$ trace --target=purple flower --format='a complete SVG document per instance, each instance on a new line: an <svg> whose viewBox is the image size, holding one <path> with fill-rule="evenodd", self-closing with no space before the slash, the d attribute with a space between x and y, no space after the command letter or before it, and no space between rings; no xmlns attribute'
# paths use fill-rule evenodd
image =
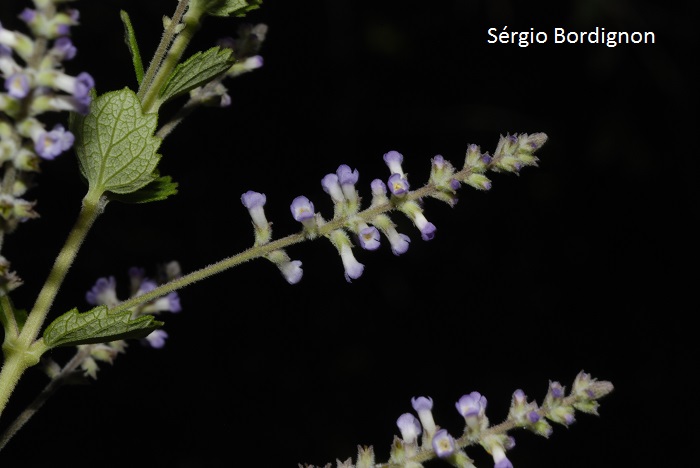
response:
<svg viewBox="0 0 700 468"><path fill-rule="evenodd" d="M182 310L178 293L173 291L162 297L155 299L143 307L142 312L145 313L152 313L167 312L178 313ZM134 296L139 296L156 289L157 285L154 280L144 279L141 283L138 290Z"/></svg>
<svg viewBox="0 0 700 468"><path fill-rule="evenodd" d="M472 392L469 394L463 395L456 404L457 411L465 418L472 417L479 417L484 415L487 404L487 399L478 392Z"/></svg>
<svg viewBox="0 0 700 468"><path fill-rule="evenodd" d="M86 72L82 72L76 77L75 84L72 94L79 99L89 96L91 89L94 88L95 84L94 80L91 75Z"/></svg>
<svg viewBox="0 0 700 468"><path fill-rule="evenodd" d="M344 164L339 166L336 172L338 180L341 185L346 185L348 184L352 185L356 184L359 178L359 173L357 169L353 170L347 165Z"/></svg>
<svg viewBox="0 0 700 468"><path fill-rule="evenodd" d="M378 179L374 179L371 183L372 197L371 206L376 206L388 202L387 193L387 188L385 184L382 180Z"/></svg>
<svg viewBox="0 0 700 468"><path fill-rule="evenodd" d="M264 210L263 208L266 202L266 197L264 194L252 191L248 191L241 195L242 204L247 208L256 227L266 230L269 224L265 216Z"/></svg>
<svg viewBox="0 0 700 468"><path fill-rule="evenodd" d="M433 224L429 222L421 212L416 212L415 214L414 221L419 230L420 230L422 239L426 241L432 240L435 236L436 228Z"/></svg>
<svg viewBox="0 0 700 468"><path fill-rule="evenodd" d="M91 305L97 306L98 305L106 305L110 307L116 306L119 302L119 301L116 295L116 279L111 275L110 277L103 277L99 278L91 289L86 294L86 301Z"/></svg>
<svg viewBox="0 0 700 468"><path fill-rule="evenodd" d="M68 37L60 37L55 40L51 52L52 53L61 60L71 60L76 56L77 52L76 48Z"/></svg>
<svg viewBox="0 0 700 468"><path fill-rule="evenodd" d="M382 195L386 196L387 190L387 188L384 182L380 179L374 179L370 184L373 196L382 196Z"/></svg>
<svg viewBox="0 0 700 468"><path fill-rule="evenodd" d="M19 18L28 24L32 22L36 19L37 14L36 10L26 8L20 13Z"/></svg>
<svg viewBox="0 0 700 468"><path fill-rule="evenodd" d="M537 411L533 410L532 410L527 415L529 422L533 424L538 422L541 418L541 417Z"/></svg>
<svg viewBox="0 0 700 468"><path fill-rule="evenodd" d="M314 205L307 197L303 196L297 196L293 201L290 207L293 216L296 221L302 222L309 219L313 219L315 214L314 209Z"/></svg>
<svg viewBox="0 0 700 468"><path fill-rule="evenodd" d="M349 245L343 244L340 249L340 254L342 262L344 267L346 280L350 283L352 279L358 279L362 274L364 269L364 265L358 262L355 258Z"/></svg>
<svg viewBox="0 0 700 468"><path fill-rule="evenodd" d="M279 266L279 268L286 280L290 284L295 284L299 282L302 278L303 274L302 266L302 262L297 260L281 263Z"/></svg>
<svg viewBox="0 0 700 468"><path fill-rule="evenodd" d="M44 131L40 133L35 141L34 147L37 154L44 159L51 160L55 159L58 155L67 150L73 145L75 137L71 132L65 130L63 126L58 124L49 132Z"/></svg>
<svg viewBox="0 0 700 468"><path fill-rule="evenodd" d="M132 267L128 269L128 274L130 281L130 290L132 296L136 295L139 290L142 283L145 277L145 269L138 267Z"/></svg>
<svg viewBox="0 0 700 468"><path fill-rule="evenodd" d="M17 45L18 41L17 33L3 28L2 23L0 23L0 44L7 45L5 46L13 47Z"/></svg>
<svg viewBox="0 0 700 468"><path fill-rule="evenodd" d="M69 9L64 13L60 13L54 16L52 23L56 37L61 36L66 36L70 34L70 26L77 25L80 16L79 11L75 9Z"/></svg>
<svg viewBox="0 0 700 468"><path fill-rule="evenodd" d="M372 226L368 226L362 229L361 229L358 235L359 241L361 247L367 250L376 250L380 245L380 236L378 230Z"/></svg>
<svg viewBox="0 0 700 468"><path fill-rule="evenodd" d="M393 150L384 154L383 158L385 162L389 168L392 174L400 174L403 178L404 174L402 168L403 156L398 152Z"/></svg>
<svg viewBox="0 0 700 468"><path fill-rule="evenodd" d="M334 173L325 175L321 182L324 191L330 195L334 203L342 203L346 200L340 185L338 175Z"/></svg>
<svg viewBox="0 0 700 468"><path fill-rule="evenodd" d="M344 165L339 166L336 172L340 186L345 198L351 201L356 201L358 197L355 185L359 178L359 173L357 169L353 170L348 165Z"/></svg>
<svg viewBox="0 0 700 468"><path fill-rule="evenodd" d="M433 400L429 397L422 397L412 398L411 402L414 409L417 413L425 431L429 435L434 433L436 428L432 412Z"/></svg>
<svg viewBox="0 0 700 468"><path fill-rule="evenodd" d="M503 449L500 445L495 445L491 447L491 451L494 461L494 468L513 468L513 466L509 459L507 458Z"/></svg>
<svg viewBox="0 0 700 468"><path fill-rule="evenodd" d="M25 73L17 72L19 73L14 73L7 77L4 83L5 88L10 96L17 99L22 99L26 97L31 90L29 77Z"/></svg>
<svg viewBox="0 0 700 468"><path fill-rule="evenodd" d="M410 187L406 179L397 173L393 173L388 180L388 186L391 193L396 196L403 196L408 192Z"/></svg>
<svg viewBox="0 0 700 468"><path fill-rule="evenodd" d="M408 413L403 413L397 420L397 425L400 431L402 436L402 440L407 444L412 444L416 442L417 438L421 433L421 427L419 422L412 414Z"/></svg>
<svg viewBox="0 0 700 468"><path fill-rule="evenodd" d="M390 243L393 254L397 256L403 254L408 250L410 239L407 235L398 233L395 228L391 227L391 228L384 230Z"/></svg>
<svg viewBox="0 0 700 468"><path fill-rule="evenodd" d="M448 457L452 455L455 451L455 444L454 440L450 434L444 429L439 429L435 434L432 440L432 446L435 453L439 458L443 459Z"/></svg>
<svg viewBox="0 0 700 468"><path fill-rule="evenodd" d="M560 383L555 381L554 382L550 382L550 392L553 398L558 399L559 399L563 398L564 394L564 389Z"/></svg>
<svg viewBox="0 0 700 468"><path fill-rule="evenodd" d="M169 336L164 330L155 330L149 334L144 340L145 344L151 347L156 349L160 349L164 347L165 341Z"/></svg>

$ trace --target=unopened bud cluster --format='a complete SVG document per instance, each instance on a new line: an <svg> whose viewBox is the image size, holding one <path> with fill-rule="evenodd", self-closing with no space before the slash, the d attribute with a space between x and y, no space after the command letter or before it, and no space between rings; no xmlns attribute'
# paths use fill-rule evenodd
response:
<svg viewBox="0 0 700 468"><path fill-rule="evenodd" d="M458 468L475 468L474 461L466 454L465 447L479 446L491 456L494 468L514 468L506 453L515 446L515 439L508 435L509 431L518 428L525 428L547 438L553 430L547 420L568 426L574 422L573 414L575 409L597 415L598 400L613 390L611 382L594 380L588 373L580 372L574 382L571 393L566 397L564 388L558 382L550 382L549 389L541 407L534 401L528 402L525 393L519 389L514 392L508 417L505 421L497 425L491 425L486 415L487 398L476 391L463 395L455 404L457 412L462 416L464 424L461 432L454 436L446 429L436 424L432 413L433 399L426 397L412 398L412 405L415 413L404 413L396 421L401 437L395 436L387 463L375 463L372 447L359 447L355 464L351 459L336 463L336 468L421 468L425 462L438 459ZM302 468L315 468L314 465L298 465ZM332 468L331 463L323 468Z"/></svg>
<svg viewBox="0 0 700 468"><path fill-rule="evenodd" d="M360 171L342 163L335 172L325 175L321 181L322 188L332 201L334 207L333 218L327 221L315 209L314 203L304 195L295 198L290 206L292 217L302 225L303 239L327 238L338 251L348 283L363 275L364 265L357 260L353 250L356 246L372 252L380 247L383 235L395 256L407 252L411 239L408 235L397 231L397 226L387 213L394 211L402 212L413 224L424 241L433 240L438 228L424 215L423 198L431 197L453 206L457 203L457 191L463 183L483 191L491 188L491 181L484 175L488 170L517 172L524 167L536 165L537 159L534 154L547 140L546 134L505 135L501 137L494 156L481 152L477 145L469 145L463 167L459 171L440 154L432 158L429 183L412 192L407 173L403 169L403 154L391 150L382 156L390 174L385 180L375 179L370 183L372 198L368 208L362 211L362 200L356 187ZM250 213L255 231L255 246L265 245L272 239L271 226L264 214L265 194L250 191L243 194L241 200ZM265 256L277 265L289 283L294 284L302 278L301 261L291 260L283 250L277 250Z"/></svg>
<svg viewBox="0 0 700 468"><path fill-rule="evenodd" d="M74 58L77 52L70 38L70 28L78 24L79 15L77 10L63 7L66 1L35 0L33 9L27 8L20 13L19 17L26 25L30 35L0 27L0 166L2 173L0 185L0 235L14 231L20 223L38 216L34 208L34 203L23 199L32 182L32 177L39 171L41 160L52 160L70 148L74 141L74 135L59 124L49 128L38 119L41 114L54 111L70 111L87 114L95 80L86 72L73 76L64 72L64 63ZM20 285L20 279L7 268L0 267L0 295ZM6 259L0 256L0 263L7 263Z"/></svg>
<svg viewBox="0 0 700 468"><path fill-rule="evenodd" d="M151 291L161 284L178 278L182 275L178 262L171 262L163 266L157 280L147 277L143 268L133 267L128 270L129 282L128 288L129 298L138 297ZM85 375L95 378L99 367L98 362L112 363L118 354L126 352L127 343L123 340L100 344L78 345L79 349L87 351L80 365ZM86 294L86 301L93 306L103 305L113 309L121 303L117 295L117 283L114 276L99 278L93 286ZM132 311L132 320L146 314L157 315L164 312L177 313L182 310L179 297L177 292L171 292L164 296L136 306ZM144 345L154 348L162 348L168 336L167 332L158 328L141 341Z"/></svg>
<svg viewBox="0 0 700 468"><path fill-rule="evenodd" d="M200 87L193 89L190 93L192 100L208 106L221 107L227 107L231 105L231 98L226 87L223 83L224 79L237 77L263 67L263 58L259 53L268 31L267 25L261 23L256 25L244 24L239 27L237 38L229 37L221 38L218 42L219 47L231 49L236 60L229 70L220 77Z"/></svg>

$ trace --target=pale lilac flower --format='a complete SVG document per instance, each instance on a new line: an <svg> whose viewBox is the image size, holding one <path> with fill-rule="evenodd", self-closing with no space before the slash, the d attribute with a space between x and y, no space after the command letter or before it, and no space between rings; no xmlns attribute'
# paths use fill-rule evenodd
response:
<svg viewBox="0 0 700 468"><path fill-rule="evenodd" d="M8 76L4 83L5 88L10 96L17 99L22 99L26 97L31 90L29 77L25 73L19 72Z"/></svg>
<svg viewBox="0 0 700 468"><path fill-rule="evenodd" d="M141 285L145 278L145 269L140 267L132 267L128 269L128 274L130 281L130 291L132 296L136 295L139 290Z"/></svg>
<svg viewBox="0 0 700 468"><path fill-rule="evenodd" d="M56 37L62 36L66 36L70 34L70 27L78 24L79 19L80 15L78 10L74 9L69 9L64 13L60 13L56 15L53 19L52 25L54 28L54 32Z"/></svg>
<svg viewBox="0 0 700 468"><path fill-rule="evenodd" d="M435 432L436 427L432 413L433 402L432 398L420 396L412 398L411 402L414 409L417 413L425 431L429 435Z"/></svg>
<svg viewBox="0 0 700 468"><path fill-rule="evenodd" d="M53 85L57 87L57 88L70 94L78 100L83 101L90 96L90 92L95 84L94 80L90 74L86 72L83 72L75 77L61 73L54 75Z"/></svg>
<svg viewBox="0 0 700 468"><path fill-rule="evenodd" d="M422 213L418 211L415 214L414 221L419 230L420 230L422 239L426 241L434 239L436 228L433 224L428 221Z"/></svg>
<svg viewBox="0 0 700 468"><path fill-rule="evenodd" d="M245 61L245 65L246 69L251 70L257 69L262 67L264 63L264 61L263 57L259 55L255 55L255 56L248 57Z"/></svg>
<svg viewBox="0 0 700 468"><path fill-rule="evenodd" d="M3 28L2 23L0 23L0 44L11 47L14 47L18 41L17 34L13 31Z"/></svg>
<svg viewBox="0 0 700 468"><path fill-rule="evenodd" d="M343 244L340 249L340 254L342 262L344 267L346 280L350 283L352 279L358 279L362 274L364 269L364 265L358 262L353 255L351 247L347 244Z"/></svg>
<svg viewBox="0 0 700 468"><path fill-rule="evenodd" d="M444 429L439 429L435 434L432 440L432 446L435 453L439 458L443 459L448 457L455 453L455 442L451 435Z"/></svg>
<svg viewBox="0 0 700 468"><path fill-rule="evenodd" d="M169 336L164 330L157 329L150 333L144 340L145 344L151 347L156 349L160 349L164 347L165 341Z"/></svg>
<svg viewBox="0 0 700 468"><path fill-rule="evenodd" d="M402 169L403 156L399 152L395 151L390 151L384 154L383 158L385 162L389 168L392 174L398 174L402 177L406 177Z"/></svg>
<svg viewBox="0 0 700 468"><path fill-rule="evenodd" d="M302 262L297 260L286 262L279 265L278 266L281 272L289 284L295 284L299 282L302 278L303 274L302 266Z"/></svg>
<svg viewBox="0 0 700 468"><path fill-rule="evenodd" d="M248 209L253 222L258 228L267 229L269 224L265 216L264 210L263 208L266 202L266 197L264 194L252 191L246 191L241 197L242 204Z"/></svg>
<svg viewBox="0 0 700 468"><path fill-rule="evenodd" d="M345 198L341 187L339 181L338 175L334 173L330 173L323 177L321 183L324 191L330 195L334 203L341 203L345 202Z"/></svg>
<svg viewBox="0 0 700 468"><path fill-rule="evenodd" d="M50 111L74 111L79 113L82 115L87 115L91 101L90 95L82 99L79 99L72 96L64 95L45 95L34 99L32 103L32 110L36 113Z"/></svg>
<svg viewBox="0 0 700 468"><path fill-rule="evenodd" d="M370 226L366 226L359 231L358 236L359 242L361 247L367 250L375 250L379 248L380 244L380 235L376 227Z"/></svg>
<svg viewBox="0 0 700 468"><path fill-rule="evenodd" d="M374 179L370 184L372 192L373 197L371 202L372 206L378 205L384 203L388 201L386 194L387 194L387 188L385 184L382 180L378 179Z"/></svg>
<svg viewBox="0 0 700 468"><path fill-rule="evenodd" d="M393 254L397 256L403 254L408 250L410 239L407 235L403 234L397 232L395 228L391 227L384 230L390 243Z"/></svg>
<svg viewBox="0 0 700 468"><path fill-rule="evenodd" d="M34 21L37 15L37 11L29 8L25 8L20 14L18 17L26 23L28 24Z"/></svg>
<svg viewBox="0 0 700 468"><path fill-rule="evenodd" d="M513 466L509 459L506 457L504 449L499 445L494 445L491 449L491 453L494 460L494 468L513 468Z"/></svg>
<svg viewBox="0 0 700 468"><path fill-rule="evenodd" d="M344 164L339 166L336 172L340 186L345 198L350 201L356 201L358 197L355 185L359 178L359 173L357 169L353 170L347 165Z"/></svg>
<svg viewBox="0 0 700 468"><path fill-rule="evenodd" d="M178 293L174 291L162 297L155 299L142 308L144 313L152 313L167 312L178 313L182 310ZM149 279L145 279L141 283L135 296L139 296L156 289L157 285L155 281Z"/></svg>
<svg viewBox="0 0 700 468"><path fill-rule="evenodd" d="M103 277L99 278L91 289L86 294L86 301L91 305L97 306L98 305L104 305L111 307L118 305L119 301L116 295L116 279L111 275L110 277Z"/></svg>
<svg viewBox="0 0 700 468"><path fill-rule="evenodd" d="M562 385L558 382L554 381L550 382L550 386L549 391L551 395L554 399L560 399L564 397L564 389Z"/></svg>
<svg viewBox="0 0 700 468"><path fill-rule="evenodd" d="M402 436L402 440L407 444L412 444L416 442L417 438L421 433L421 427L419 422L412 414L408 413L403 413L397 420L397 425L400 431Z"/></svg>
<svg viewBox="0 0 700 468"><path fill-rule="evenodd" d="M394 173L388 178L388 186L391 193L396 196L403 196L408 192L410 187L407 180L400 174Z"/></svg>
<svg viewBox="0 0 700 468"><path fill-rule="evenodd" d="M53 46L50 52L54 55L60 60L72 60L76 56L77 52L76 48L68 37L60 37L54 41Z"/></svg>
<svg viewBox="0 0 700 468"><path fill-rule="evenodd" d="M73 145L75 137L70 131L66 131L62 125L58 124L49 132L44 131L38 134L38 137L36 138L34 148L37 154L44 159L51 160L55 158L63 152L67 150Z"/></svg>
<svg viewBox="0 0 700 468"><path fill-rule="evenodd" d="M236 62L227 73L230 77L235 77L262 67L264 63L263 57L259 55L254 55L256 56L249 57L240 62Z"/></svg>
<svg viewBox="0 0 700 468"><path fill-rule="evenodd" d="M472 417L479 417L484 416L487 404L487 399L478 392L474 391L469 394L463 395L456 404L457 411L465 418Z"/></svg>
<svg viewBox="0 0 700 468"><path fill-rule="evenodd" d="M290 208L293 216L296 221L302 222L309 219L313 219L315 214L314 207L313 203L305 196L297 196L292 202Z"/></svg>

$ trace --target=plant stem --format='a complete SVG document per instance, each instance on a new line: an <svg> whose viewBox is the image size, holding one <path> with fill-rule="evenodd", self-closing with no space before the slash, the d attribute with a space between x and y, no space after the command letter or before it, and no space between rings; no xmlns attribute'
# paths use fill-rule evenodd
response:
<svg viewBox="0 0 700 468"><path fill-rule="evenodd" d="M173 70L177 65L195 33L199 28L204 9L198 8L187 8L190 0L180 0L175 14L165 33L154 58L151 63L137 95L141 100L144 113L156 112L160 104L157 98L162 88L169 78ZM181 23L184 27L174 39L176 29ZM167 55L162 57L168 46ZM181 16L186 8L187 13Z"/></svg>
<svg viewBox="0 0 700 468"><path fill-rule="evenodd" d="M190 0L179 0L176 10L168 26L165 30L155 53L144 76L137 94L138 97L143 101L144 96L149 89L157 72L176 33L176 29L187 9Z"/></svg>
<svg viewBox="0 0 700 468"><path fill-rule="evenodd" d="M0 436L0 451L5 447L10 440L38 411L55 392L60 388L90 353L92 346L87 346L79 349L73 357L47 385L42 391Z"/></svg>
<svg viewBox="0 0 700 468"><path fill-rule="evenodd" d="M82 243L98 215L102 212L105 202L100 193L88 192L84 199L80 213L77 220L57 258L42 289L39 294L32 310L29 314L19 336L6 335L3 347L5 358L0 376L0 416L3 411L11 394L16 386L21 376L26 369L38 363L41 354L47 349L42 340L36 341L51 306L68 270L72 264Z"/></svg>
<svg viewBox="0 0 700 468"><path fill-rule="evenodd" d="M274 251L311 239L302 232L283 237L272 242L252 247L242 252L164 284L144 294L133 297L110 309L110 313L115 313L127 310L160 297L194 283L256 258L262 257ZM388 202L367 209L354 215L369 222L378 215L396 209L392 203ZM344 226L348 221L347 217L338 217L324 224L318 230L318 238L328 236L331 232ZM433 184L426 185L406 195L405 201L415 200L429 195L437 190Z"/></svg>

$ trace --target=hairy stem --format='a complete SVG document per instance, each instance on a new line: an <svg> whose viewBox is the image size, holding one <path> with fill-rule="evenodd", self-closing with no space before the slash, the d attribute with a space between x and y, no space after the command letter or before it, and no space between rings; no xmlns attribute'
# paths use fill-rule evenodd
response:
<svg viewBox="0 0 700 468"><path fill-rule="evenodd" d="M46 402L59 388L65 384L67 380L90 353L92 346L88 346L80 348L74 356L46 386L42 391L0 436L0 452L12 438L38 411Z"/></svg>
<svg viewBox="0 0 700 468"><path fill-rule="evenodd" d="M84 199L79 216L64 245L59 253L44 285L18 337L6 335L3 347L5 358L0 376L0 416L4 409L10 396L24 371L29 367L38 364L41 354L47 349L42 340L35 341L38 336L59 289L68 271L74 260L81 245L94 222L103 209L105 201L100 195L89 192Z"/></svg>
<svg viewBox="0 0 700 468"><path fill-rule="evenodd" d="M145 95L150 89L153 81L165 56L172 41L176 34L176 29L187 9L190 0L179 0L176 10L168 26L165 30L154 55L144 76L137 94L138 97L143 101Z"/></svg>
<svg viewBox="0 0 700 468"><path fill-rule="evenodd" d="M155 59L150 65L147 73L153 73L151 77L145 76L137 95L141 100L144 113L156 112L159 106L158 95L182 57L194 34L199 29L201 18L204 13L203 9L193 8L187 9L187 13L182 16L180 8L186 9L189 0L180 0L176 13L167 28L157 54L161 53L161 46L169 47L166 57L161 57L158 63L154 65ZM173 40L176 30L181 24L183 28ZM170 35L167 43L164 42L166 35Z"/></svg>
<svg viewBox="0 0 700 468"><path fill-rule="evenodd" d="M256 258L262 257L272 252L311 239L301 232L267 243L252 247L242 252L164 284L147 293L128 299L109 311L113 313L124 311L163 296L167 294ZM354 215L370 223L377 215L396 209L395 204L388 202L371 207ZM321 226L318 231L319 237L325 237L335 230L347 225L348 217L337 217ZM436 187L430 183L407 194L403 200L410 201L429 196L437 191ZM469 173L470 169L466 169L454 175L458 177Z"/></svg>

